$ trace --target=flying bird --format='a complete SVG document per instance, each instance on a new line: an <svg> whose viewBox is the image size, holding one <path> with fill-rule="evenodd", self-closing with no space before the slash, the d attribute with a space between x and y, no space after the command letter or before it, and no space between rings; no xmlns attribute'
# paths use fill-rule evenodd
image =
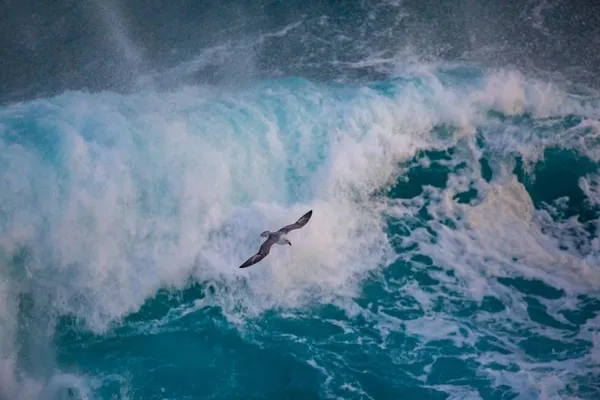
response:
<svg viewBox="0 0 600 400"><path fill-rule="evenodd" d="M298 219L296 223L285 226L276 232L265 231L260 234L260 237L266 237L267 239L260 247L259 251L242 264L239 268L247 268L259 262L269 254L272 245L275 244L283 245L285 244L292 245L286 235L292 230L299 229L306 225L312 216L312 210L311 210Z"/></svg>

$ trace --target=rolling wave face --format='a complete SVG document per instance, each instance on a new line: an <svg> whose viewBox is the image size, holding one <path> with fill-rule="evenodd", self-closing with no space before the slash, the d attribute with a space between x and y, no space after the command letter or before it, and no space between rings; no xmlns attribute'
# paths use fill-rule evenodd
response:
<svg viewBox="0 0 600 400"><path fill-rule="evenodd" d="M66 391L90 398L170 396L176 398L211 393L226 397L246 392L353 398L412 396L467 398L500 396L500 392L529 397L585 396L597 387L598 353L597 291L600 284L598 242L594 235L598 220L598 99L577 96L513 72L444 68L411 71L395 79L364 85L319 84L296 78L260 82L240 90L193 86L167 93L147 91L130 94L68 92L56 97L9 106L0 109L1 193L0 215L1 395L7 398L56 398ZM245 271L236 268L260 246L259 233L292 222L311 208L315 214L307 226L291 234L292 248L274 247L267 259ZM257 357L269 361L257 371Z"/></svg>

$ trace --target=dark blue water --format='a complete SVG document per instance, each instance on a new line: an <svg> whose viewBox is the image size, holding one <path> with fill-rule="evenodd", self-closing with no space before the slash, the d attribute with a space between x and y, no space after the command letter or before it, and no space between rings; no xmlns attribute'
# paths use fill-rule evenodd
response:
<svg viewBox="0 0 600 400"><path fill-rule="evenodd" d="M139 87L124 90L61 90L7 103L0 110L0 399L596 399L600 394L600 243L597 237L600 220L600 99L584 81L572 85L508 66L500 68L464 62L387 59L382 70L378 52L393 42L389 37L367 52L368 37L355 30L354 61L341 59L334 69L329 58L307 53L305 39L316 43L349 31L342 21L359 19L379 33L392 24L381 10L413 10L397 4L363 4L361 9L314 6L329 18L310 20L320 31L294 31L294 8L278 10L289 31L267 24L275 14L255 10L242 18L246 33L262 20L259 38L291 38L303 73L265 74L260 62L235 52L228 56L249 62L260 73L244 74L242 65L216 68L229 73L205 83L181 78L202 70L208 49L192 62L174 61L157 75L137 73ZM100 5L110 25L120 47L142 66L149 48L137 45L125 2ZM307 226L288 235L294 246L275 246L264 260L248 269L236 268L260 247L260 233L291 223L311 208L314 214ZM349 79L352 62L379 66ZM219 48L225 52L244 47L239 44Z"/></svg>

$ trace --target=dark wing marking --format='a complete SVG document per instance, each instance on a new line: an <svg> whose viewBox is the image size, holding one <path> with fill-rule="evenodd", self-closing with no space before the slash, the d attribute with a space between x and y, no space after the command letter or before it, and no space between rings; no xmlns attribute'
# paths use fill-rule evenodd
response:
<svg viewBox="0 0 600 400"><path fill-rule="evenodd" d="M277 241L276 237L271 235L267 239L261 246L258 252L243 263L239 268L246 268L257 263L267 256L269 253L271 246Z"/></svg>
<svg viewBox="0 0 600 400"><path fill-rule="evenodd" d="M282 228L278 231L284 234L286 234L292 230L299 229L306 225L307 223L310 219L312 215L312 210L311 210L305 214L301 217L300 217L296 223L288 225Z"/></svg>
<svg viewBox="0 0 600 400"><path fill-rule="evenodd" d="M263 259L266 255L267 254L263 254L257 253L251 257L240 266L239 268L246 268L251 266L257 263Z"/></svg>

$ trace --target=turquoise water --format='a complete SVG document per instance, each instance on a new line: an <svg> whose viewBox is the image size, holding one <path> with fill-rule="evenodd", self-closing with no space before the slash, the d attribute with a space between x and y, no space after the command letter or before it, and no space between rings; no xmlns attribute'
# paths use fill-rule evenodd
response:
<svg viewBox="0 0 600 400"><path fill-rule="evenodd" d="M392 79L361 84L331 84L293 77L226 89L194 85L162 94L148 90L130 94L70 92L0 108L0 383L1 399L563 399L594 399L600 394L600 252L596 231L599 219L599 101L511 71L450 67L411 72ZM314 216L306 227L290 234L293 247L275 247L261 263L244 270L237 269L261 244L260 232L292 222L311 208Z"/></svg>

